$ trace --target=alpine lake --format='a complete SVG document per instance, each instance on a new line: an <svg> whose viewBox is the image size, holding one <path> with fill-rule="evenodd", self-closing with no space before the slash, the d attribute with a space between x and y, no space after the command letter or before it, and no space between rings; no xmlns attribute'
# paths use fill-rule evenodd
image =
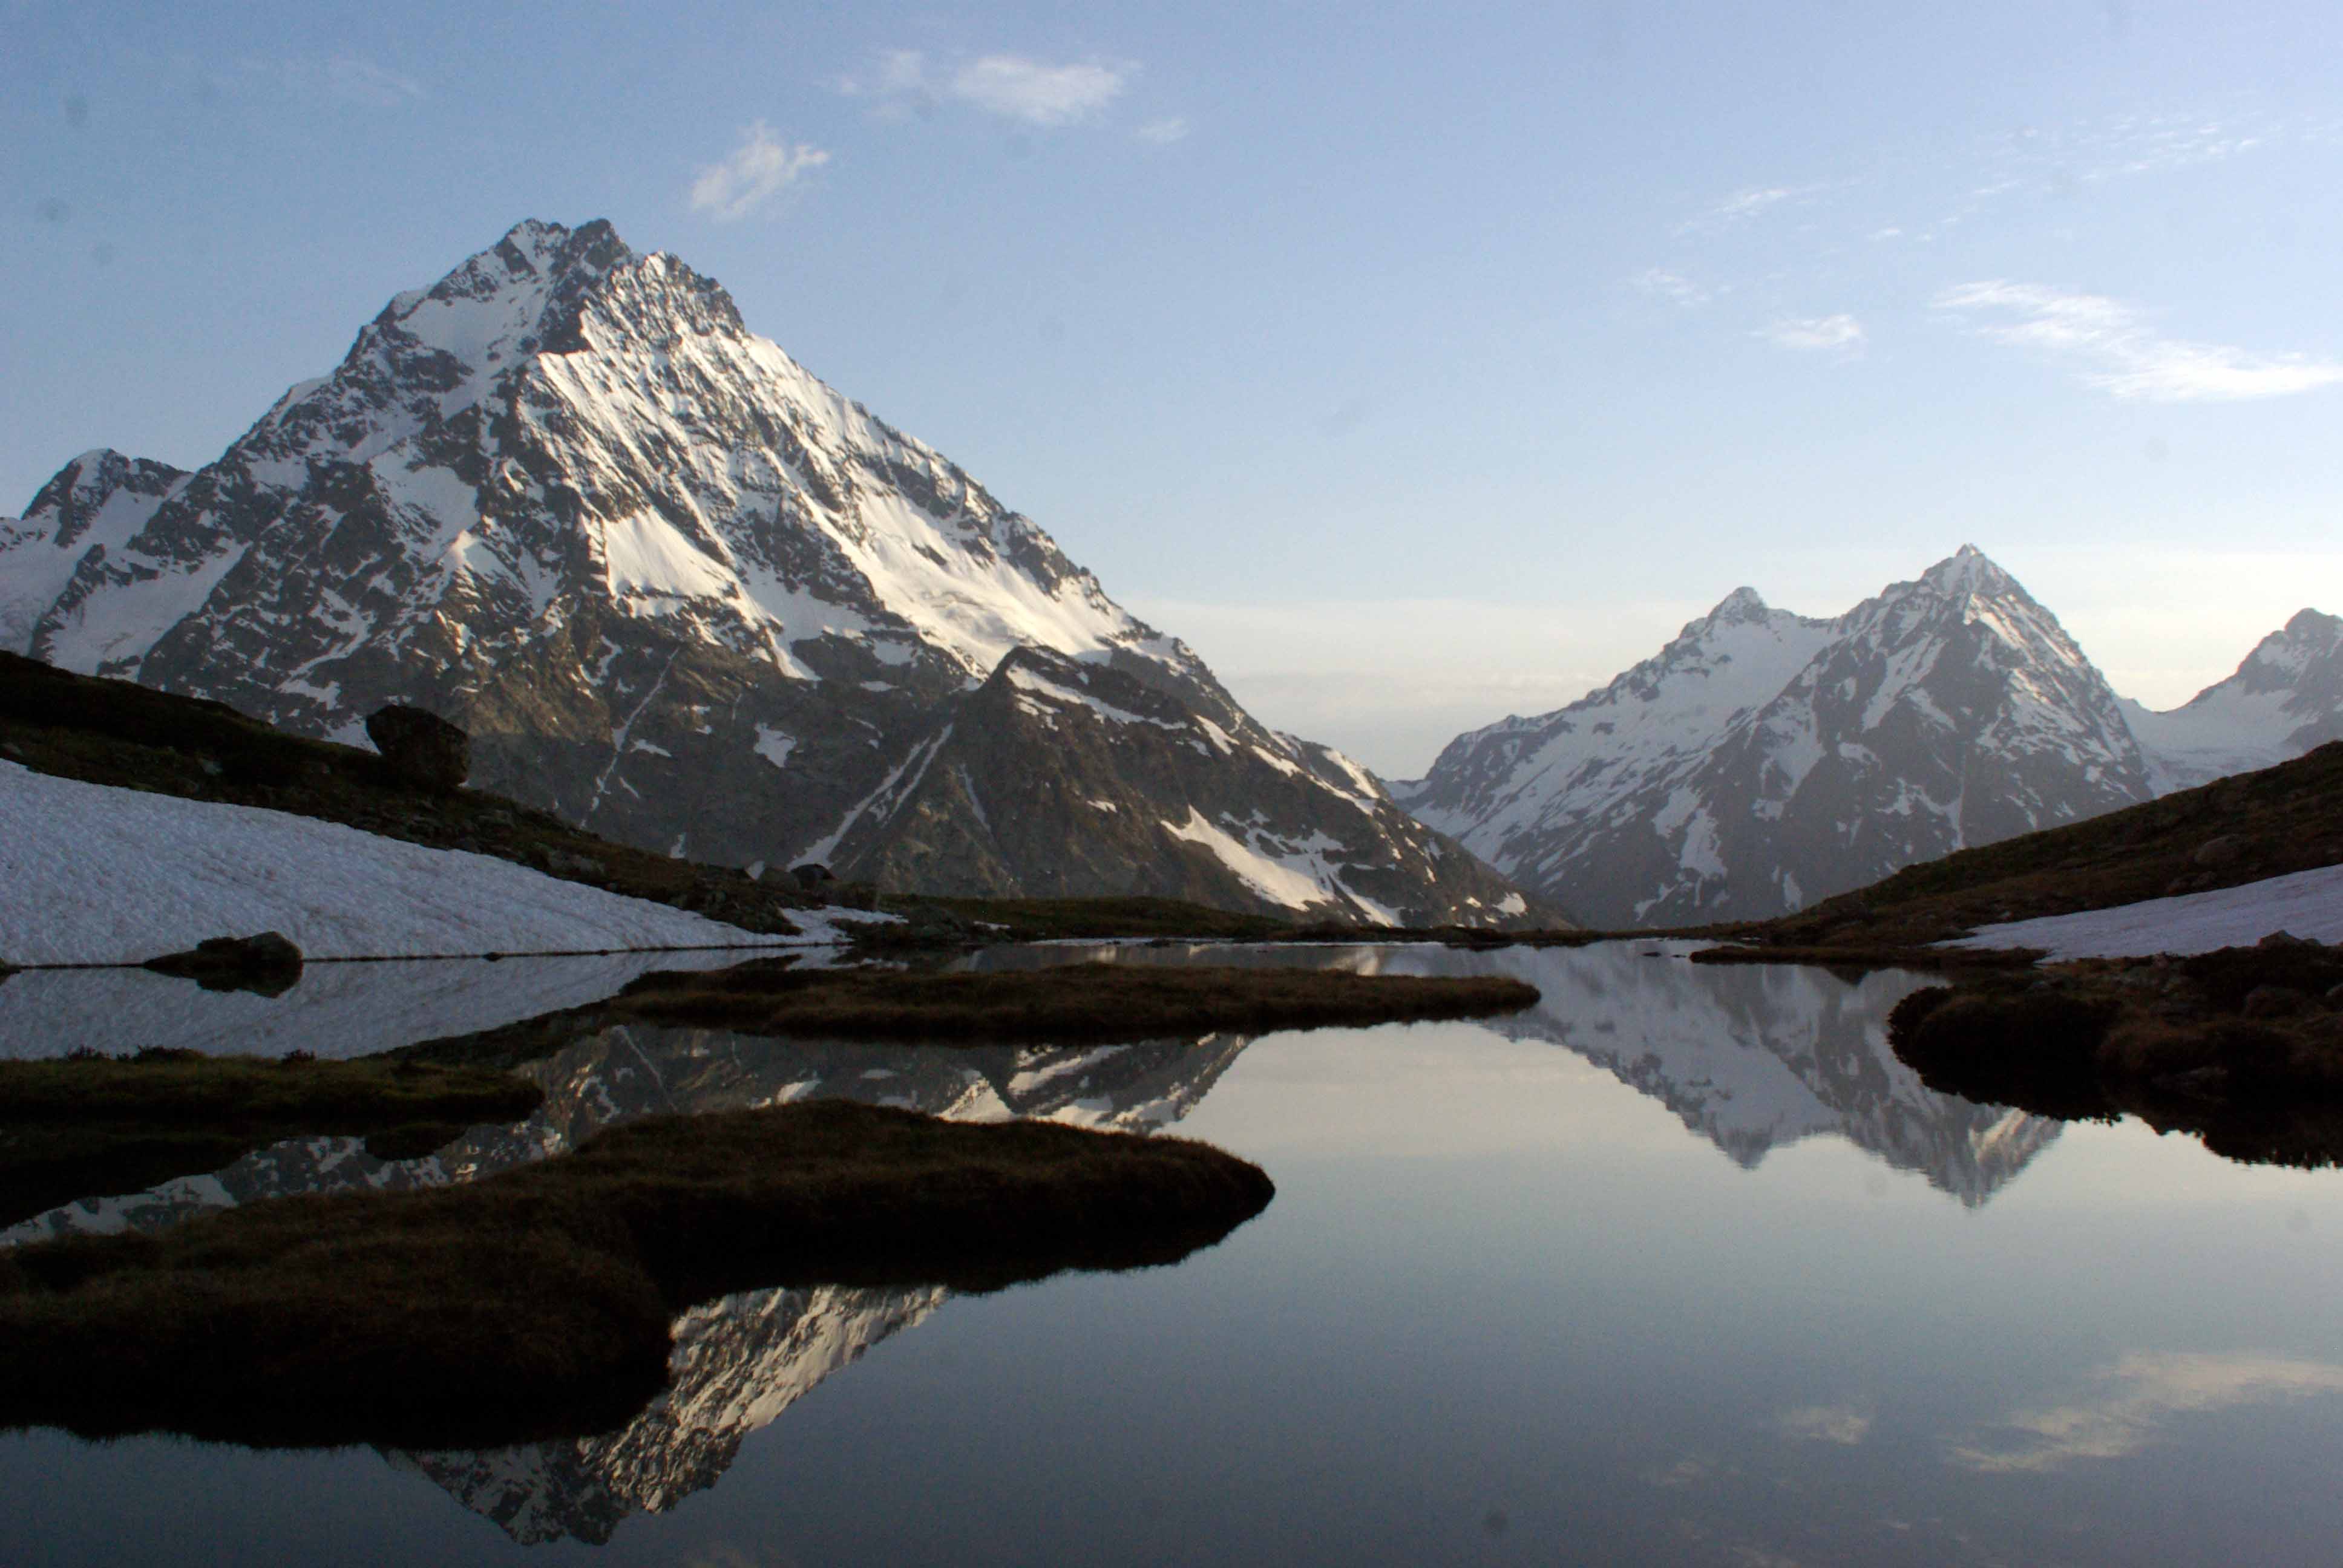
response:
<svg viewBox="0 0 2343 1568"><path fill-rule="evenodd" d="M988 950L968 964L1251 963L1520 977L1543 992L1537 1008L1500 1020L1051 1048L950 1048L773 1040L639 1023L585 1030L523 1070L548 1095L529 1122L475 1130L425 1159L379 1161L353 1138L297 1139L139 1194L72 1203L6 1231L9 1245L70 1230L157 1229L277 1193L458 1182L559 1151L623 1118L837 1096L967 1118L1039 1117L1202 1139L1262 1164L1278 1187L1266 1211L1176 1266L1055 1277L985 1294L804 1283L725 1297L677 1321L668 1390L618 1431L487 1452L257 1450L158 1435L95 1442L48 1429L0 1432L0 1562L15 1564L910 1563L2328 1563L2343 1530L2343 1173L2236 1163L2135 1122L2069 1124L1930 1092L1887 1049L1885 1016L1925 976L1692 964L1683 945L1624 940L1573 950L1118 945ZM280 997L212 992L141 971L26 972L0 983L0 1056L146 1047L349 1056L581 1005L650 969L716 956L317 965Z"/></svg>

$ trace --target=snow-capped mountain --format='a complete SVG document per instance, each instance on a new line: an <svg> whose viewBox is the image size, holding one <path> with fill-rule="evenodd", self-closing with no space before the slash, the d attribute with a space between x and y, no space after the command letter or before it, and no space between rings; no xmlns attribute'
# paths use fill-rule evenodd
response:
<svg viewBox="0 0 2343 1568"><path fill-rule="evenodd" d="M2149 797L2149 769L2115 695L2049 612L1972 546L1898 585L1832 620L1769 609L1751 588L1739 589L1654 656L1573 706L1534 719L1512 719L1452 741L1423 780L1392 786L1394 798L1531 890L1595 927L1663 926L1776 915L1961 848L2095 815Z"/></svg>
<svg viewBox="0 0 2343 1568"><path fill-rule="evenodd" d="M931 448L878 420L746 328L726 291L668 255L635 253L600 221L575 228L528 221L431 286L393 298L328 377L295 386L217 460L192 475L99 451L74 460L0 536L0 643L64 667L219 699L288 729L357 741L364 714L394 699L436 709L472 732L475 780L615 838L719 863L778 866L813 857L934 891L1177 892L1233 908L1494 924L1514 889L1418 829L1362 771L1261 728L1185 646L1133 618L1042 531ZM1080 788L1027 790L1013 811L1000 788L1047 779L1076 731L1091 736ZM1056 691L1103 681L1120 695L1066 704L1015 677L1014 655ZM996 735L987 726L1034 705L1081 709ZM1191 737L1205 749L1196 767L1165 755Z"/></svg>
<svg viewBox="0 0 2343 1568"><path fill-rule="evenodd" d="M2126 699L2123 705L2127 719L2148 760L2151 783L2158 794L2191 788L2227 775L2276 765L2343 736L2343 618L2306 608L2259 643L2231 675L2174 710L2156 711Z"/></svg>

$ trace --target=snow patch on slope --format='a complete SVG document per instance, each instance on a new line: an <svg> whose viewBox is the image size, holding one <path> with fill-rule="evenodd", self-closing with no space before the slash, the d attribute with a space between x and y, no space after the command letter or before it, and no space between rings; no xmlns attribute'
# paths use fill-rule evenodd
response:
<svg viewBox="0 0 2343 1568"><path fill-rule="evenodd" d="M2041 949L2054 960L2097 957L2138 957L2159 953L2191 954L2250 944L2277 930L2328 943L2343 942L2343 867L2328 867L2215 890L2144 901L2108 909L1988 926L1945 946L1988 949Z"/></svg>
<svg viewBox="0 0 2343 1568"><path fill-rule="evenodd" d="M133 962L189 948L205 938L279 930L314 959L763 945L770 940L684 911L553 878L493 857L425 848L334 824L264 809L202 802L55 778L0 761L0 960L19 964Z"/></svg>
<svg viewBox="0 0 2343 1568"><path fill-rule="evenodd" d="M1177 825L1166 821L1161 826L1175 839L1201 845L1262 897L1296 910L1329 901L1329 890L1308 872L1245 844L1205 819L1201 810L1192 806L1187 823Z"/></svg>

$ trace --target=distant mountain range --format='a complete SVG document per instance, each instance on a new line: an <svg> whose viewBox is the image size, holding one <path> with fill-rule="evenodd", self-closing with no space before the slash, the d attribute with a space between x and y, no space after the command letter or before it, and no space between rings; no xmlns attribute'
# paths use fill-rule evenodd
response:
<svg viewBox="0 0 2343 1568"><path fill-rule="evenodd" d="M1393 798L1574 919L1598 928L1659 927L1775 916L1955 850L2096 815L2231 772L2271 765L2343 734L2343 620L2307 609L2256 648L2235 675L2168 713L2119 699L2052 615L1982 552L1969 548L1832 619L1770 608L1753 588L1739 588L1654 655L1574 704L1534 718L1513 718L1455 739L1423 779L1391 784Z"/></svg>
<svg viewBox="0 0 2343 1568"><path fill-rule="evenodd" d="M391 699L429 707L472 732L476 781L616 839L709 862L763 868L823 859L842 876L933 892L1007 895L1162 894L1236 909L1397 923L1531 924L1550 913L1393 803L1371 774L1334 751L1268 730L1240 708L1189 648L1133 618L1044 533L934 450L880 421L746 328L726 291L668 255L633 252L608 226L525 223L427 288L393 298L327 377L294 386L216 460L193 473L100 449L69 462L0 533L0 645L65 668L221 699L288 730L361 743L364 715Z"/></svg>

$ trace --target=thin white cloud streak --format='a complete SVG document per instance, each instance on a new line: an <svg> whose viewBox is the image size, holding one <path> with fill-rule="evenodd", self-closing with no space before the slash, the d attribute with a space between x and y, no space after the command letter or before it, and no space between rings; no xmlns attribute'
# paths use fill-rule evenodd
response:
<svg viewBox="0 0 2343 1568"><path fill-rule="evenodd" d="M769 126L760 119L744 132L740 146L727 159L701 169L689 191L689 208L726 222L738 220L759 209L812 169L829 162L830 154L805 143L790 146L776 138Z"/></svg>
<svg viewBox="0 0 2343 1568"><path fill-rule="evenodd" d="M243 60L238 67L246 76L271 79L295 96L332 99L367 107L388 109L427 96L422 83L358 56L338 55L328 58L299 57Z"/></svg>
<svg viewBox="0 0 2343 1568"><path fill-rule="evenodd" d="M1757 336L1781 347L1800 352L1835 352L1847 357L1860 352L1865 337L1865 329L1854 316L1842 313L1821 317L1794 317L1778 319L1758 331Z"/></svg>
<svg viewBox="0 0 2343 1568"><path fill-rule="evenodd" d="M1192 133L1189 122L1182 116L1168 116L1142 124L1134 134L1139 139L1157 145L1169 145L1186 138Z"/></svg>
<svg viewBox="0 0 2343 1568"><path fill-rule="evenodd" d="M1630 282L1641 292L1686 308L1695 308L1710 303L1718 292L1679 273L1661 267L1651 267L1638 274Z"/></svg>
<svg viewBox="0 0 2343 1568"><path fill-rule="evenodd" d="M2016 319L1971 327L1984 337L2069 364L2082 382L2120 398L2158 402L2236 401L2299 395L2343 381L2343 365L2298 355L2262 356L2236 347L2167 337L2147 326L2137 311L2112 298L2001 280L1985 280L1946 289L1932 303L1934 309L1952 314L1998 313Z"/></svg>
<svg viewBox="0 0 2343 1568"><path fill-rule="evenodd" d="M1044 127L1062 126L1092 117L1123 93L1135 68L1097 61L1053 65L1014 54L987 55L940 72L920 51L899 50L883 53L874 73L840 78L836 85L844 95L874 98L879 115L889 119L928 109L949 98L995 116ZM1175 117L1153 121L1138 134L1150 140L1172 141L1186 134L1186 121Z"/></svg>
<svg viewBox="0 0 2343 1568"><path fill-rule="evenodd" d="M1017 55L998 55L982 57L961 67L951 78L950 94L988 112L1044 126L1064 125L1088 116L1104 107L1123 91L1127 78L1125 71L1095 63L1050 65Z"/></svg>
<svg viewBox="0 0 2343 1568"><path fill-rule="evenodd" d="M1756 218L1782 204L1809 195L1823 188L1820 185L1748 186L1720 200L1676 227L1678 236L1704 233L1715 233L1735 227Z"/></svg>

